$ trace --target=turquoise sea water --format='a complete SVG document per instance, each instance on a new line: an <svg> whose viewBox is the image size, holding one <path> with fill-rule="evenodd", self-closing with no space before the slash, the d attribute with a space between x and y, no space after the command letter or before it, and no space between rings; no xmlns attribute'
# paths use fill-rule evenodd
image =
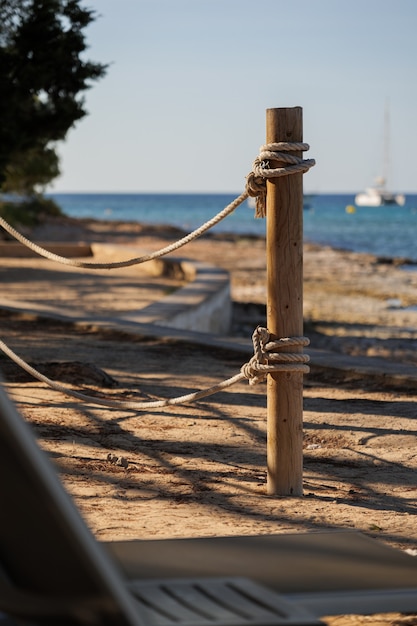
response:
<svg viewBox="0 0 417 626"><path fill-rule="evenodd" d="M354 213L347 212L346 207L354 204L354 195L319 194L309 198L310 209L304 211L304 240L345 249L370 253L391 258L403 257L417 263L417 195L408 195L404 207L385 206L376 208L358 207ZM54 198L66 215L75 217L174 225L188 232L201 225L229 204L238 194L70 194L57 193L48 195ZM213 232L265 235L265 219L254 219L254 211L245 202L231 215L214 227Z"/></svg>

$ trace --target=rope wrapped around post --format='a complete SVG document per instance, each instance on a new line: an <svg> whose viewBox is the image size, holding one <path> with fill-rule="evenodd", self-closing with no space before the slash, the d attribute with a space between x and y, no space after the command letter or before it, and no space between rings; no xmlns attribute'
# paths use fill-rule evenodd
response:
<svg viewBox="0 0 417 626"><path fill-rule="evenodd" d="M309 356L301 353L281 352L291 347L300 346L307 346L310 342L307 337L289 337L276 340L270 341L270 334L266 328L258 326L253 333L252 338L254 349L254 354L250 361L242 366L241 371L244 376L248 379L250 386L264 381L269 373L280 371L296 371L307 373L311 370L307 364L311 360Z"/></svg>
<svg viewBox="0 0 417 626"><path fill-rule="evenodd" d="M255 160L251 171L246 178L246 190L249 196L256 198L256 203L255 218L261 218L266 216L266 180L270 179L293 174L306 172L315 165L315 159L303 159L290 153L293 151L306 151L310 148L309 144L300 142L278 142L261 146L259 155ZM276 167L271 167L271 162L275 163Z"/></svg>
<svg viewBox="0 0 417 626"><path fill-rule="evenodd" d="M166 255L177 250L200 236L229 215L250 196L256 198L256 205L255 218L266 216L266 179L307 171L316 164L314 159L302 159L287 152L294 151L305 151L309 149L309 145L305 143L293 142L281 142L264 145L260 149L260 153L253 163L253 169L246 177L246 187L244 192L217 214L192 232L173 243L161 249L142 256L114 262L93 262L67 258L54 253L33 242L18 231L0 215L0 226L10 235L22 244L37 254L52 261L74 267L90 269L113 269L134 266ZM283 166L270 169L270 161L275 161Z"/></svg>
<svg viewBox="0 0 417 626"><path fill-rule="evenodd" d="M285 338L269 342L270 334L266 328L257 327L253 333L252 338L254 353L249 362L245 363L238 374L207 389L194 392L174 398L151 401L126 401L88 395L73 389L49 378L31 366L0 339L0 350L32 376L57 391L66 395L92 404L121 409L138 410L147 410L194 402L224 390L237 383L247 379L250 385L258 384L264 381L268 373L279 371L301 371L305 373L309 373L309 367L305 364L310 361L308 355L279 352L279 350L293 346L304 346L309 344L309 339L304 337Z"/></svg>

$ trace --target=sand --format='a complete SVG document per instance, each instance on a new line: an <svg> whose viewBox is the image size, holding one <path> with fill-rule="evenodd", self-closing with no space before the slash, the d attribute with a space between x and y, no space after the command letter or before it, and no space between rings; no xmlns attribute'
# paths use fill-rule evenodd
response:
<svg viewBox="0 0 417 626"><path fill-rule="evenodd" d="M266 385L249 386L246 382L195 404L136 412L81 404L30 378L2 357L0 362L7 379L7 387L26 419L33 425L41 444L58 468L63 481L97 538L107 540L318 531L326 529L356 529L400 549L417 550L416 526L417 414L417 389L408 384L384 385L372 374L349 378L328 370L325 376L305 375L304 394L304 497L266 496ZM207 387L237 373L244 360L242 354L174 340L72 325L2 310L2 336L9 345L54 378L111 398L140 400L171 397ZM381 357L390 363L405 363L413 374L417 360L417 274L390 260L305 243L304 258L304 310L306 333L311 339L313 348L331 350L336 356ZM219 236L202 238L182 251L182 256L209 261L230 271L234 307L233 336L249 336L258 323L264 324L265 282L265 245L262 239ZM174 229L109 222L66 220L53 221L31 234L40 241L54 240L130 242L152 250L176 238ZM50 288L59 299L62 286L50 274ZM9 288L18 289L18 263ZM100 292L112 298L111 288Z"/></svg>

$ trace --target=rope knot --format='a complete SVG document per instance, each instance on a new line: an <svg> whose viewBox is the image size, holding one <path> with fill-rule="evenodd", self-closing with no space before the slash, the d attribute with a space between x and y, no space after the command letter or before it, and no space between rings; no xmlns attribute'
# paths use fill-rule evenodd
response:
<svg viewBox="0 0 417 626"><path fill-rule="evenodd" d="M265 217L266 213L266 180L270 179L293 174L306 172L315 165L315 159L304 159L293 154L290 152L300 152L309 150L309 144L300 142L281 142L264 145L260 149L260 153L253 163L252 170L246 177L246 191L250 197L256 197L256 204L255 217Z"/></svg>
<svg viewBox="0 0 417 626"><path fill-rule="evenodd" d="M252 337L254 353L249 362L245 363L241 368L241 373L248 379L250 386L264 381L268 373L288 371L296 371L304 373L309 373L309 368L308 363L310 359L309 356L299 352L293 353L286 351L289 347L301 347L309 345L309 339L305 337L289 337L276 340L270 341L270 334L267 329L258 326L253 333Z"/></svg>
<svg viewBox="0 0 417 626"><path fill-rule="evenodd" d="M256 199L255 206L255 217L262 217L266 215L266 179L257 173L260 162L258 158L254 160L252 171L246 176L246 190L249 196Z"/></svg>

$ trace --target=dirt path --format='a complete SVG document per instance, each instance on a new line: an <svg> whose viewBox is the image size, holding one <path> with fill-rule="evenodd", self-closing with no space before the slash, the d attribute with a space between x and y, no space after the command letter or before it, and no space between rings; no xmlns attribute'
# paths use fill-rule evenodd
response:
<svg viewBox="0 0 417 626"><path fill-rule="evenodd" d="M315 381L311 375L305 377L304 498L281 498L265 496L266 436L265 386L250 387L245 383L196 404L137 413L82 404L38 384L2 356L0 360L10 391L62 473L63 480L95 534L102 539L109 539L294 532L335 528L355 528L400 548L417 549L415 524L416 494L417 392L376 388L370 380L351 382ZM243 356L220 350L156 338L131 336L5 313L1 314L4 339L51 377L110 397L144 399L176 396L213 384L238 372ZM360 354L385 354L389 358L413 362L417 312L403 308L416 304L416 275L370 257L306 245L305 258L306 319L317 345L330 345L335 350ZM235 304L234 334L240 334L262 313L265 271L262 241L257 239L208 238L190 245L186 255L216 263L231 271L233 297ZM80 240L134 241L148 248L166 241L164 231L150 232L120 224L70 221L64 232ZM50 230L37 233L38 239L58 238ZM60 290L50 275L54 290Z"/></svg>
<svg viewBox="0 0 417 626"><path fill-rule="evenodd" d="M49 451L62 472L64 480L94 532L102 539L284 532L294 532L338 527L359 529L399 547L417 547L415 532L416 495L415 410L417 396L393 392L317 385L307 378L305 391L304 498L273 498L265 496L265 386L250 387L243 382L230 391L192 405L138 413L83 405L50 390L9 365L4 367L11 391L26 418L33 423L45 449ZM241 357L199 347L146 338L133 341L131 337L103 332L81 332L60 324L40 324L4 317L2 325L16 349L28 352L33 364L41 357L46 375L112 398L131 399L152 399L182 394L212 384L235 373L241 365ZM127 467L108 461L109 454L126 459ZM110 381L98 375L97 364L111 377ZM61 351L64 330L65 354Z"/></svg>

